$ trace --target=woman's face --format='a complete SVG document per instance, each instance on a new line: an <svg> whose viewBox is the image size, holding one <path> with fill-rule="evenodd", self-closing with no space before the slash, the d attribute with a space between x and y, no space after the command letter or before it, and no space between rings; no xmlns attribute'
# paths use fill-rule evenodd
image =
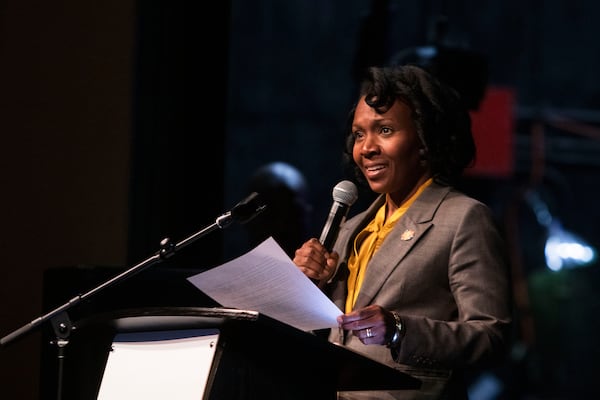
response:
<svg viewBox="0 0 600 400"><path fill-rule="evenodd" d="M356 108L352 125L352 129L355 140L353 148L353 158L365 177L371 189L377 193L387 193L400 203L428 178L427 170L421 163L419 149L423 147L415 129L411 115L411 109L406 103L396 100L390 109L380 115L364 101L362 96Z"/></svg>

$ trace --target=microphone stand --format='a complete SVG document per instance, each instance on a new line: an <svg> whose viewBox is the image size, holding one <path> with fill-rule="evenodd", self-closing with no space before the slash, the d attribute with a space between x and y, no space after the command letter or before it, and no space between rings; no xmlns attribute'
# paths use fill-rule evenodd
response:
<svg viewBox="0 0 600 400"><path fill-rule="evenodd" d="M231 210L216 218L215 222L175 244L170 238L161 239L160 250L151 256L114 277L92 289L71 299L62 305L35 319L5 336L0 339L0 347L3 347L23 336L46 322L51 321L56 338L51 344L56 344L58 351L58 375L57 400L62 399L62 377L65 354L64 350L68 343L73 326L68 316L67 311L95 294L144 270L149 267L172 257L179 250L185 247L211 232L217 229L227 228L234 221L245 223L249 221L265 209L266 205L258 200L258 193L254 192L240 202Z"/></svg>

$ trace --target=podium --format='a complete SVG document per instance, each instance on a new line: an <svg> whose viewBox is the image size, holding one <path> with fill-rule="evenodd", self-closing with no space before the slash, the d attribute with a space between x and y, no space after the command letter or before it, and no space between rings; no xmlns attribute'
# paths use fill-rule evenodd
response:
<svg viewBox="0 0 600 400"><path fill-rule="evenodd" d="M179 391L193 391L189 398L209 400L288 399L335 400L337 391L356 390L383 390L414 389L420 386L419 380L342 346L329 342L323 337L310 332L304 332L254 311L215 307L157 307L121 310L92 316L75 322L65 353L61 380L62 400L103 399L121 399L152 398L143 391L165 390L169 398L181 400L188 398Z"/></svg>

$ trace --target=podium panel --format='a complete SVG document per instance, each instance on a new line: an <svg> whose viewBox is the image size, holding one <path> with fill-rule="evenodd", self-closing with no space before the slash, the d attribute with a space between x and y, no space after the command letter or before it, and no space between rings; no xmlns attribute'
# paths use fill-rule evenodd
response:
<svg viewBox="0 0 600 400"><path fill-rule="evenodd" d="M203 398L213 361L219 335L218 331L212 329L119 333L114 338L104 371L97 400L128 400L132 399L161 400L172 398L179 400L197 400Z"/></svg>
<svg viewBox="0 0 600 400"><path fill-rule="evenodd" d="M419 380L346 348L329 342L324 338L292 327L253 311L223 308L181 307L126 310L100 315L75 323L74 333L68 345L63 378L63 400L95 399L99 400L164 398L216 400L335 400L337 391L357 390L414 389L420 386Z"/></svg>

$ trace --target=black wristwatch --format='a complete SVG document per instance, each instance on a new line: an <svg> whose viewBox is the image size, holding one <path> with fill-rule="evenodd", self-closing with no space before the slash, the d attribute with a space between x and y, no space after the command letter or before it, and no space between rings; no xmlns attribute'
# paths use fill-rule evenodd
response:
<svg viewBox="0 0 600 400"><path fill-rule="evenodd" d="M403 326L402 321L398 313L394 311L391 312L394 318L395 322L395 328L394 333L391 338L389 342L385 345L389 348L395 348L399 345L402 333Z"/></svg>

